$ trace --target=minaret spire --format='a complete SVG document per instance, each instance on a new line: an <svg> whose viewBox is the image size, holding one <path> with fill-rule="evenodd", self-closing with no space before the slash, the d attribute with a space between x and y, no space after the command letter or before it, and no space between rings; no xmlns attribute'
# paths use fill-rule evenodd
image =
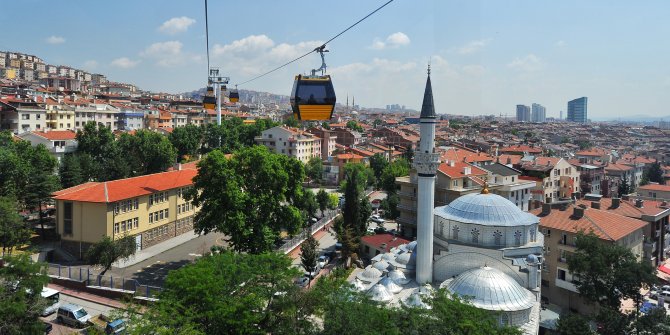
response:
<svg viewBox="0 0 670 335"><path fill-rule="evenodd" d="M419 284L432 283L433 273L433 255L434 197L436 177L436 171L439 165L439 154L434 153L435 143L435 130L436 116L433 99L432 87L430 77L430 65L428 65L428 74L420 117L420 140L419 149L415 154L413 166L416 170L418 175L417 214L417 251L416 279Z"/></svg>

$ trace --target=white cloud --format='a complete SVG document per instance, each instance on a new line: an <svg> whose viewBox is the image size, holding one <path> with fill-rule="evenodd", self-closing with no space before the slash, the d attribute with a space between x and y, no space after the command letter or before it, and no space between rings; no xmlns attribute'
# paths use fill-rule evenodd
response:
<svg viewBox="0 0 670 335"><path fill-rule="evenodd" d="M561 47L565 47L567 44L564 40L560 40L555 43L555 46L561 48Z"/></svg>
<svg viewBox="0 0 670 335"><path fill-rule="evenodd" d="M158 29L160 31L167 34L176 34L182 32L186 32L190 26L197 21L196 20L185 16L181 17L175 17L168 20L163 23Z"/></svg>
<svg viewBox="0 0 670 335"><path fill-rule="evenodd" d="M170 41L153 43L142 51L139 56L155 61L157 65L164 67L169 67L182 64L186 57L182 53L183 44L179 41Z"/></svg>
<svg viewBox="0 0 670 335"><path fill-rule="evenodd" d="M485 72L486 71L484 66L480 65L466 65L461 68L463 73L472 76L482 76Z"/></svg>
<svg viewBox="0 0 670 335"><path fill-rule="evenodd" d="M540 71L544 66L544 65L540 58L533 54L529 54L522 58L516 58L511 62L507 64L508 67L517 70L529 72Z"/></svg>
<svg viewBox="0 0 670 335"><path fill-rule="evenodd" d="M98 64L98 62L94 60L89 60L85 62L84 61L83 67L88 70L93 70L97 68Z"/></svg>
<svg viewBox="0 0 670 335"><path fill-rule="evenodd" d="M381 50L387 48L396 48L410 44L410 38L405 34L401 32L397 32L388 36L385 41L381 41L379 38L375 38L372 43L368 48L376 50Z"/></svg>
<svg viewBox="0 0 670 335"><path fill-rule="evenodd" d="M66 41L65 38L64 38L60 36L51 36L46 39L46 41L47 43L52 44L61 44L65 42Z"/></svg>
<svg viewBox="0 0 670 335"><path fill-rule="evenodd" d="M213 48L213 55L240 55L251 54L265 50L274 46L274 42L267 35L253 35L234 41L230 44L224 45L215 44Z"/></svg>
<svg viewBox="0 0 670 335"><path fill-rule="evenodd" d="M472 41L465 45L457 49L458 54L469 54L474 53L480 50L490 43L491 39L484 39L480 40L476 40Z"/></svg>
<svg viewBox="0 0 670 335"><path fill-rule="evenodd" d="M140 62L139 60L135 61L132 60L127 57L123 57L115 59L111 62L112 66L123 69L129 69L135 67Z"/></svg>

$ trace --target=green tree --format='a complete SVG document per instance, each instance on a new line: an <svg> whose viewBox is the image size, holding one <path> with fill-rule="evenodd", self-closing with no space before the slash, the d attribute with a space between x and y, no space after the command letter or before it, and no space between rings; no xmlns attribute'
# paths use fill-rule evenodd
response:
<svg viewBox="0 0 670 335"><path fill-rule="evenodd" d="M43 288L49 281L44 264L32 262L30 256L25 254L14 256L4 256L3 261L12 265L0 267L0 333L4 335L44 334L44 326L39 316L47 305L45 299L40 294Z"/></svg>
<svg viewBox="0 0 670 335"><path fill-rule="evenodd" d="M328 208L329 202L330 201L328 193L322 188L317 192L316 196L316 200L318 204L320 210L322 214L322 218L324 215L324 211Z"/></svg>
<svg viewBox="0 0 670 335"><path fill-rule="evenodd" d="M336 209L338 207L339 203L339 197L338 195L334 193L331 193L327 196L329 197L328 208L332 210Z"/></svg>
<svg viewBox="0 0 670 335"><path fill-rule="evenodd" d="M202 128L192 124L190 124L183 127L178 127L173 130L168 137L169 140L177 152L178 158L181 161L185 161L187 157L191 158L198 154L203 139Z"/></svg>
<svg viewBox="0 0 670 335"><path fill-rule="evenodd" d="M44 239L44 214L41 207L51 198L51 194L59 188L59 182L57 177L54 173L57 166L57 161L49 152L44 145L41 144L35 147L29 147L25 148L30 166L26 182L25 192L22 199L26 207L30 209L37 209L42 236Z"/></svg>
<svg viewBox="0 0 670 335"><path fill-rule="evenodd" d="M320 184L322 178L323 172L323 164L321 158L314 156L316 157L311 157L305 165L305 171L306 175L311 181L315 181Z"/></svg>
<svg viewBox="0 0 670 335"><path fill-rule="evenodd" d="M396 178L403 176L408 176L410 168L409 163L406 159L398 159L387 166L382 172L381 176L380 185L382 189L390 194L395 194L399 188L399 186L396 182Z"/></svg>
<svg viewBox="0 0 670 335"><path fill-rule="evenodd" d="M177 153L171 142L163 135L159 133L147 130L137 130L133 136L127 133L121 135L116 146L123 154L122 155L130 171L126 172L131 176L137 176L161 172L166 170L176 162Z"/></svg>
<svg viewBox="0 0 670 335"><path fill-rule="evenodd" d="M104 236L99 242L92 245L86 253L86 260L92 265L98 265L103 267L103 271L99 274L103 276L105 272L111 268L112 264L118 260L124 260L135 254L137 248L135 238L129 235L125 235L120 238L113 239L108 236Z"/></svg>
<svg viewBox="0 0 670 335"><path fill-rule="evenodd" d="M389 165L389 163L387 159L382 155L378 153L377 153L370 157L370 167L374 172L374 173L376 180L376 184L379 188L381 183L382 182L380 182L383 170Z"/></svg>
<svg viewBox="0 0 670 335"><path fill-rule="evenodd" d="M160 295L160 300L148 307L143 317L135 320L135 324L129 325L129 331L133 334L255 334L259 335L272 334L309 334L316 330L311 320L307 316L313 313L306 297L310 292L303 292L293 284L293 280L300 272L291 266L291 259L284 255L271 253L258 255L241 253L224 252L202 257L195 263L170 272Z"/></svg>
<svg viewBox="0 0 670 335"><path fill-rule="evenodd" d="M649 168L646 172L647 177L650 182L655 182L660 184L664 184L663 171L660 162L656 161L656 162L652 163Z"/></svg>
<svg viewBox="0 0 670 335"><path fill-rule="evenodd" d="M82 170L79 158L79 155L70 153L65 155L63 159L59 168L59 172L60 182L63 188L68 188L73 186L78 185L86 181L86 180L82 173Z"/></svg>
<svg viewBox="0 0 670 335"><path fill-rule="evenodd" d="M310 233L307 238L301 245L301 263L303 267L307 273L311 273L315 271L317 264L318 253L319 243Z"/></svg>
<svg viewBox="0 0 670 335"><path fill-rule="evenodd" d="M301 199L304 176L303 165L295 159L287 156L271 153L262 145L239 150L228 160L220 150L213 151L198 164L199 172L194 179L194 188L186 196L202 209L195 216L195 228L200 234L215 231L221 232L229 236L229 241L235 250L253 253L260 253L272 250L283 229L290 234L296 234L304 223L298 206Z"/></svg>
<svg viewBox="0 0 670 335"><path fill-rule="evenodd" d="M556 324L556 330L559 335L593 335L594 333L591 329L589 325L589 319L585 317L578 314L570 313L563 313L560 317Z"/></svg>
<svg viewBox="0 0 670 335"><path fill-rule="evenodd" d="M316 212L318 209L318 205L316 197L312 191L308 189L303 189L301 199L299 206L302 210L304 214L305 219L309 221L312 218L316 216Z"/></svg>
<svg viewBox="0 0 670 335"><path fill-rule="evenodd" d="M403 154L403 158L409 162L412 162L414 155L414 150L411 145L408 147L407 147Z"/></svg>
<svg viewBox="0 0 670 335"><path fill-rule="evenodd" d="M389 193L386 198L382 200L380 206L383 210L386 218L394 220L400 216L400 213L397 207L399 203L399 196L394 193Z"/></svg>
<svg viewBox="0 0 670 335"><path fill-rule="evenodd" d="M330 126L329 123L324 121L324 123L323 121L321 125L324 129L329 130L330 130Z"/></svg>
<svg viewBox="0 0 670 335"><path fill-rule="evenodd" d="M625 173L618 187L618 195L619 197L623 195L625 195L631 193L631 187L628 179Z"/></svg>
<svg viewBox="0 0 670 335"><path fill-rule="evenodd" d="M642 300L640 293L641 287L648 287L656 282L655 272L652 266L647 262L639 261L629 248L616 244L602 241L592 232L587 234L580 232L577 237L575 252L567 258L568 267L570 272L579 279L576 286L581 296L594 303L608 307L615 311L619 311L622 299L633 299L638 305Z"/></svg>
<svg viewBox="0 0 670 335"><path fill-rule="evenodd" d="M11 254L15 247L20 246L29 242L31 235L31 230L26 225L18 213L15 199L4 197L0 197L0 245L2 248L2 255Z"/></svg>
<svg viewBox="0 0 670 335"><path fill-rule="evenodd" d="M356 121L352 120L351 120L347 122L346 125L347 128L355 131L362 132L364 131L362 127Z"/></svg>
<svg viewBox="0 0 670 335"><path fill-rule="evenodd" d="M286 119L285 118L284 125L285 125L289 127L296 128L300 126L300 125L299 121L292 116L291 116Z"/></svg>

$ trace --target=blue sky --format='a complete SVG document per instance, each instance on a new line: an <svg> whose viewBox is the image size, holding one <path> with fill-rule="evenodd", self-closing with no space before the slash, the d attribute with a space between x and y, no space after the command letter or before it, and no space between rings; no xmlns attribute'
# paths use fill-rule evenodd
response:
<svg viewBox="0 0 670 335"><path fill-rule="evenodd" d="M516 104L539 103L547 107L548 117L566 110L567 101L582 96L589 96L589 116L596 119L643 114L654 116L669 115L670 60L670 25L667 21L670 5L668 1L552 1L396 0L379 12L328 45L327 61L339 101L344 103L348 94L361 106L378 107L396 103L419 109L422 98L426 64L431 61L436 108L439 113L471 115L490 114L514 114ZM51 64L62 64L106 74L110 80L134 83L144 89L169 92L189 91L205 86L206 78L203 0L36 1L38 0L5 1L0 16L4 31L0 49L36 54ZM220 67L233 83L245 81L317 46L386 1L380 0L291 0L225 1L209 0L211 65ZM294 75L319 66L318 55L312 55L279 71L240 87L289 95Z"/></svg>

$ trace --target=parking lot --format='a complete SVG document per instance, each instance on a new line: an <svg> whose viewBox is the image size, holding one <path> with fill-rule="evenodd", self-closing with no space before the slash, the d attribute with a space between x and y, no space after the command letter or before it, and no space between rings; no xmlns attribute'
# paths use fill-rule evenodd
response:
<svg viewBox="0 0 670 335"><path fill-rule="evenodd" d="M92 302L67 295L60 294L60 305L68 304L69 303L81 306L86 310L88 314L94 316L94 315L103 314L109 315L114 309L114 308ZM84 333L84 329L78 329L60 324L56 321L57 316L55 313L41 318L43 321L51 323L53 327L51 332L48 334L57 335L63 335L77 333Z"/></svg>

